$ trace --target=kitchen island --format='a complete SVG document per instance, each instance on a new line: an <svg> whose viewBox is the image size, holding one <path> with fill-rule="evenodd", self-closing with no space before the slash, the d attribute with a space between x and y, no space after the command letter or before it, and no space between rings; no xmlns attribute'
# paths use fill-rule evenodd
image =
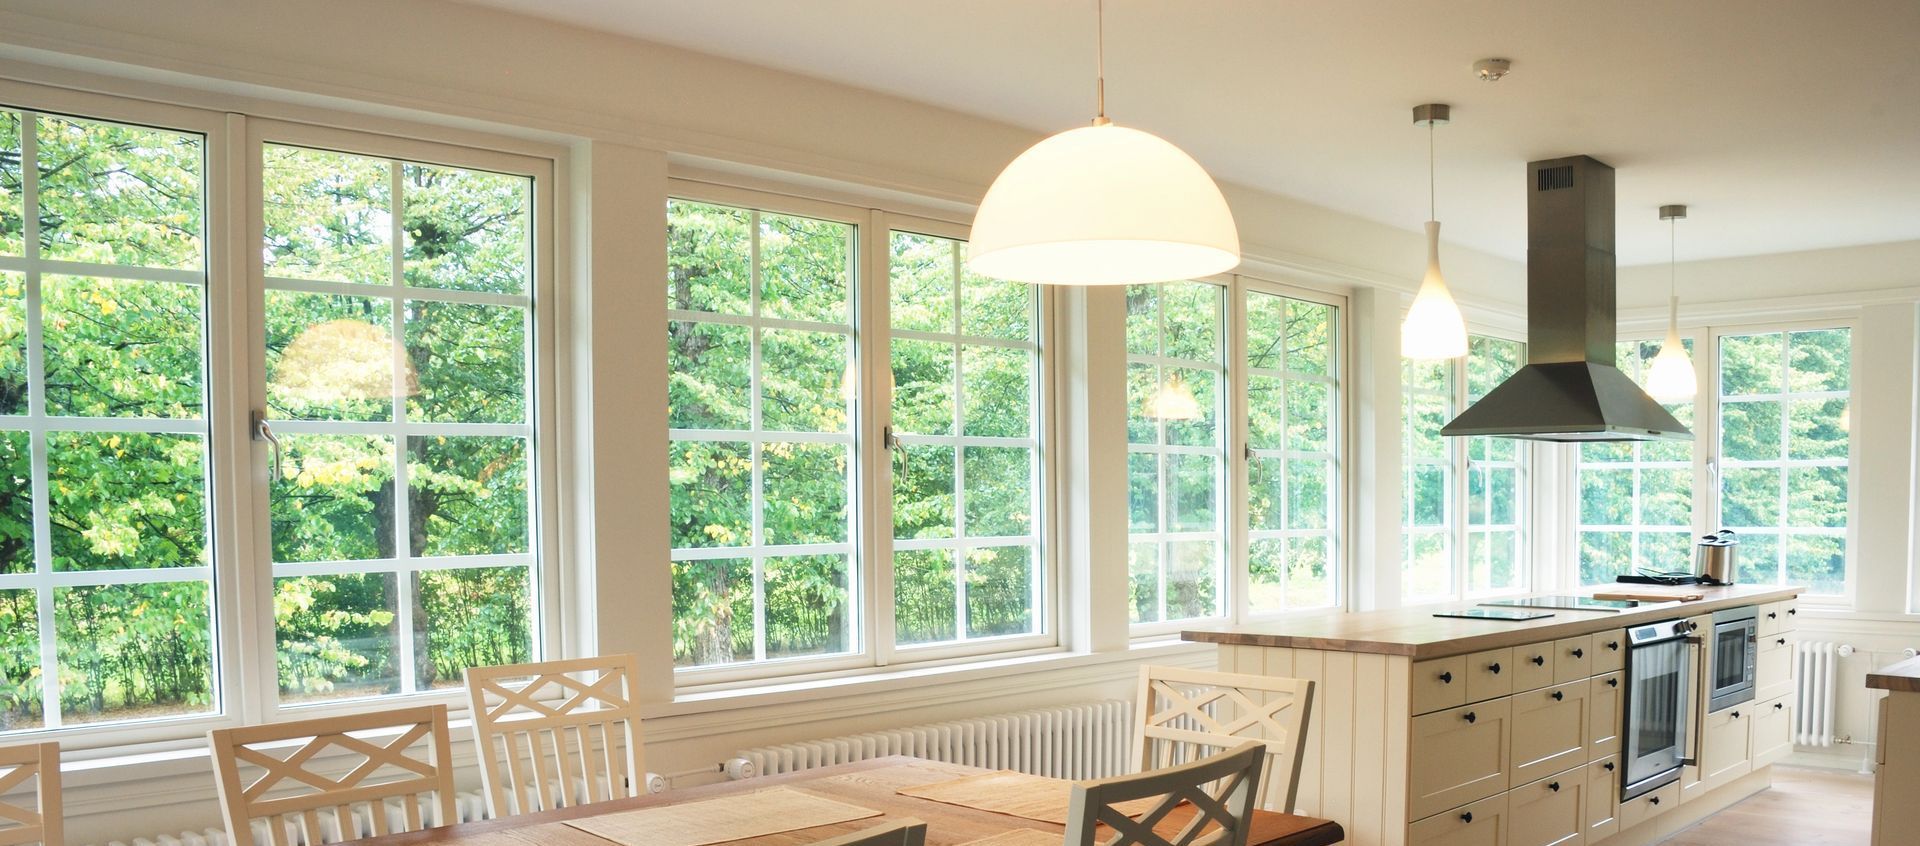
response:
<svg viewBox="0 0 1920 846"><path fill-rule="evenodd" d="M1896 846L1913 842L1914 832L1920 829L1920 808L1914 801L1920 794L1920 656L1868 674L1866 687L1889 692L1879 703L1872 846Z"/></svg>
<svg viewBox="0 0 1920 846"><path fill-rule="evenodd" d="M1543 609L1553 615L1528 622L1437 618L1433 613L1474 607L1468 603L1314 617L1184 632L1186 640L1218 644L1222 671L1313 679L1317 688L1299 783L1297 812L1336 820L1358 846L1605 844L1627 846L1654 842L1769 785L1771 763L1789 753L1792 722L1791 638L1801 587L1686 587L1696 601L1647 603L1621 611ZM1629 629L1663 621L1685 620L1694 632L1713 633L1715 613L1749 608L1757 623L1753 696L1739 705L1710 710L1706 691L1714 638L1702 636L1687 651L1692 689L1676 692L1684 705L1688 760L1677 781L1622 801L1622 780L1627 768L1623 730Z"/></svg>

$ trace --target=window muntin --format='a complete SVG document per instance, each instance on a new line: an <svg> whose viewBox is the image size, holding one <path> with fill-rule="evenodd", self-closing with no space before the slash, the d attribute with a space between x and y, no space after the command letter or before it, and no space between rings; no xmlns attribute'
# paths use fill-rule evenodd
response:
<svg viewBox="0 0 1920 846"><path fill-rule="evenodd" d="M466 666L528 661L538 653L532 440L533 180L527 177L271 143L260 147L267 413L285 449L268 494L278 677L281 702L324 701L456 687Z"/></svg>
<svg viewBox="0 0 1920 846"><path fill-rule="evenodd" d="M213 565L207 411L205 209L206 139L201 135L21 110L0 110L0 407L0 455L5 481L0 507L0 731L212 713L219 709L213 629Z"/></svg>
<svg viewBox="0 0 1920 846"><path fill-rule="evenodd" d="M668 201L670 517L672 551L675 664L690 667L849 653L859 650L854 519L856 465L852 424L859 383L854 365L854 225L834 221L677 199Z"/></svg>
<svg viewBox="0 0 1920 846"><path fill-rule="evenodd" d="M1849 521L1849 417L1851 354L1851 330L1846 327L1751 334L1723 334L1718 338L1719 514L1722 527L1734 530L1740 542L1737 579L1746 584L1806 583L1811 595L1844 596L1849 578L1846 546Z"/></svg>
<svg viewBox="0 0 1920 846"><path fill-rule="evenodd" d="M1514 590L1527 584L1524 571L1525 453L1523 441L1507 438L1477 437L1463 439L1466 453L1466 548L1465 589L1468 595ZM1525 343L1475 334L1470 336L1466 370L1467 405L1477 402L1525 364Z"/></svg>
<svg viewBox="0 0 1920 846"><path fill-rule="evenodd" d="M1339 308L1256 290L1243 292L1245 339L1241 365L1246 383L1247 527L1247 612L1255 614L1335 606L1338 602L1338 518L1340 502Z"/></svg>
<svg viewBox="0 0 1920 846"><path fill-rule="evenodd" d="M1036 292L1033 286L986 279L965 271L965 241L903 231L890 231L888 252L891 377L894 644L909 647L1041 632L1044 585L1040 541L1039 357Z"/></svg>
<svg viewBox="0 0 1920 846"><path fill-rule="evenodd" d="M1205 282L1175 282L1127 288L1129 519L1130 620L1138 625L1223 615L1225 595L1225 441L1222 421L1226 393L1225 342L1226 289Z"/></svg>
<svg viewBox="0 0 1920 846"><path fill-rule="evenodd" d="M1672 571L1689 569L1692 561L1694 441L1652 441L1583 444L1578 448L1576 529L1579 547L1579 578L1582 585L1609 583L1634 570ZM1642 385L1661 344L1657 340L1619 342L1616 355L1621 370ZM1695 427L1694 402L1680 402L1663 406L1692 431ZM1690 356L1696 354L1690 338L1682 340Z"/></svg>

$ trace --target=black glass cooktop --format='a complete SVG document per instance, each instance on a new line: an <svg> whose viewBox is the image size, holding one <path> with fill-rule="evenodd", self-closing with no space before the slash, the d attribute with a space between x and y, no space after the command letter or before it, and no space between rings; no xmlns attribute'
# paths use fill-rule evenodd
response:
<svg viewBox="0 0 1920 846"><path fill-rule="evenodd" d="M1638 607L1641 603L1635 600L1619 600L1597 599L1590 596L1562 595L1491 600L1479 603L1484 606L1503 606L1617 612Z"/></svg>

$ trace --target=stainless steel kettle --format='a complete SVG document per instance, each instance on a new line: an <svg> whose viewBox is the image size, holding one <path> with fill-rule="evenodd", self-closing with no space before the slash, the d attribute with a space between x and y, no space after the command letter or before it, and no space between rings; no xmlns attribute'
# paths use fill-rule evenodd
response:
<svg viewBox="0 0 1920 846"><path fill-rule="evenodd" d="M1736 572L1736 555L1738 543L1732 530L1724 530L1703 536L1696 545L1695 573L1705 584L1728 585L1733 584Z"/></svg>

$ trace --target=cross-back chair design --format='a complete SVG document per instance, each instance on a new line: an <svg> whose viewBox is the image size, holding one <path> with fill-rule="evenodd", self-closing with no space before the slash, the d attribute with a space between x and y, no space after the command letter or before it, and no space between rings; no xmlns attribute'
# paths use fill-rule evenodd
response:
<svg viewBox="0 0 1920 846"><path fill-rule="evenodd" d="M813 846L924 846L927 824L916 818L902 818L891 822L814 843Z"/></svg>
<svg viewBox="0 0 1920 846"><path fill-rule="evenodd" d="M1135 760L1141 772L1189 760L1254 739L1263 742L1267 754L1266 777L1255 798L1275 810L1293 810L1313 697L1314 683L1309 680L1153 666L1142 666L1136 702Z"/></svg>
<svg viewBox="0 0 1920 846"><path fill-rule="evenodd" d="M437 705L209 731L222 808L228 834L235 846L255 846L255 821L259 819L272 846L343 841L450 824L457 821L446 705ZM265 771L251 782L242 782L242 763ZM406 754L424 741L428 747L426 760Z"/></svg>
<svg viewBox="0 0 1920 846"><path fill-rule="evenodd" d="M634 796L653 789L644 771L639 712L636 699L637 657L631 653L598 657L468 669L466 675L486 801L491 815L499 817Z"/></svg>
<svg viewBox="0 0 1920 846"><path fill-rule="evenodd" d="M1250 740L1226 752L1183 765L1102 780L1075 784L1063 846L1247 846L1258 786L1267 754L1263 743ZM1193 813L1172 835L1157 830L1171 813L1185 804ZM1150 809L1136 819L1116 806L1141 800L1157 800ZM1114 833L1105 842L1096 839L1103 824Z"/></svg>
<svg viewBox="0 0 1920 846"><path fill-rule="evenodd" d="M0 846L17 846L30 843L41 843L47 846L63 846L63 828L60 771L60 747L58 743L49 742L0 748L0 796L5 796L36 778L34 805L26 806L0 801Z"/></svg>

